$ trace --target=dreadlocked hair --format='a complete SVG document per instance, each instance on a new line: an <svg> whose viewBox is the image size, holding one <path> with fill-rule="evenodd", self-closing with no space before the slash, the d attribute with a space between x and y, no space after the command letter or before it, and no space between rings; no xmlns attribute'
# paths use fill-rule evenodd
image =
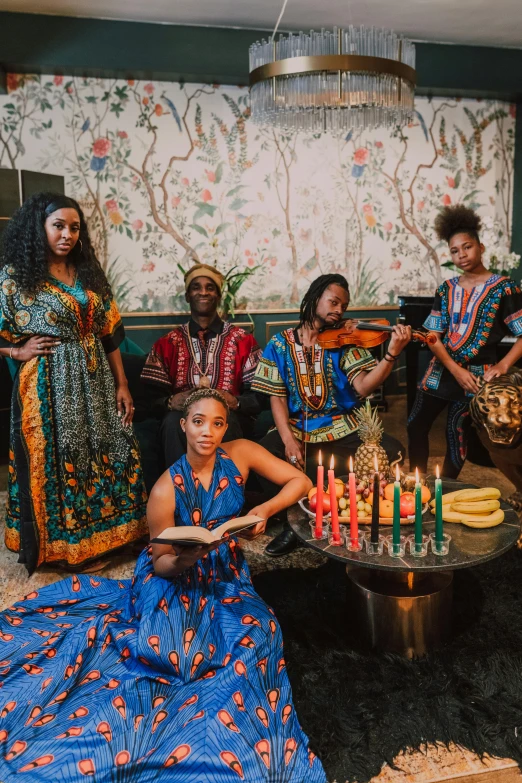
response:
<svg viewBox="0 0 522 783"><path fill-rule="evenodd" d="M481 228L481 219L479 215L471 209L462 204L443 208L436 217L434 225L435 231L439 239L449 243L454 234L463 233L467 234L477 241L479 241L479 232Z"/></svg>
<svg viewBox="0 0 522 783"><path fill-rule="evenodd" d="M194 391L187 397L183 406L182 413L183 418L187 419L190 409L193 405L201 400L208 399L214 399L223 405L226 413L226 418L228 421L229 415L229 407L227 402L220 392L218 390L210 388L199 388Z"/></svg>
<svg viewBox="0 0 522 783"><path fill-rule="evenodd" d="M302 301L300 311L300 325L314 326L313 325L318 303L325 290L332 285L338 285L349 293L349 288L348 283L345 277L339 274L327 274L320 276L311 284Z"/></svg>
<svg viewBox="0 0 522 783"><path fill-rule="evenodd" d="M80 225L79 240L67 258L68 262L74 264L78 279L85 289L91 290L104 298L111 295L110 285L96 255L90 239L84 214L78 203L73 199L57 193L47 192L40 192L28 198L8 222L2 238L1 257L4 264L13 267L13 275L22 293L33 294L45 283L49 275L48 267L49 247L44 225L47 218L56 211L62 209L74 209L78 213Z"/></svg>

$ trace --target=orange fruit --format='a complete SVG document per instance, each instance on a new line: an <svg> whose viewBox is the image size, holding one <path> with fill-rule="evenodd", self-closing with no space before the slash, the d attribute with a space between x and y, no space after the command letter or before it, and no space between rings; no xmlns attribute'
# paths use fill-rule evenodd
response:
<svg viewBox="0 0 522 783"><path fill-rule="evenodd" d="M384 497L386 500L393 501L394 497L394 483L390 483L385 486L384 491ZM399 493L402 494L402 488Z"/></svg>
<svg viewBox="0 0 522 783"><path fill-rule="evenodd" d="M379 505L379 513L380 517L387 518L393 518L393 501L386 499L381 499Z"/></svg>
<svg viewBox="0 0 522 783"><path fill-rule="evenodd" d="M309 500L315 495L317 491L317 487L315 486L314 486L309 490L308 495L308 500Z"/></svg>
<svg viewBox="0 0 522 783"><path fill-rule="evenodd" d="M431 497L431 492L427 486L423 485L421 489L421 494L422 502L423 504L428 503Z"/></svg>

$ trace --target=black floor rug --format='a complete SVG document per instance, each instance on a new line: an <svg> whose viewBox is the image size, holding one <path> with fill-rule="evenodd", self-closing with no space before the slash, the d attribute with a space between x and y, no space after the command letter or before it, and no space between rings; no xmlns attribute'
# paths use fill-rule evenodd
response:
<svg viewBox="0 0 522 783"><path fill-rule="evenodd" d="M478 568L455 572L452 641L425 659L410 662L397 656L366 653L358 647L346 600L346 579L343 567L331 562L316 569L270 570L253 579L259 594L274 608L283 630L286 660L298 715L315 753L321 758L329 781L367 781L378 773L385 762L391 763L401 750L422 748L425 743L454 741L478 753L512 758L522 765L522 553L514 550L499 559Z"/></svg>

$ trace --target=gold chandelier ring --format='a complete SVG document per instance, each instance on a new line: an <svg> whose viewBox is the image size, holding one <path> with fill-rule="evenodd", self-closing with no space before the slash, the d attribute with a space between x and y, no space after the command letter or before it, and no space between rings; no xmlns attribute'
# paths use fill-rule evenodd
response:
<svg viewBox="0 0 522 783"><path fill-rule="evenodd" d="M337 55L321 55L294 57L277 60L258 67L250 72L249 82L251 87L260 82L276 77L308 74L316 72L356 72L382 74L387 74L401 78L415 86L416 82L416 72L412 67L393 59L361 55L353 55L339 54Z"/></svg>

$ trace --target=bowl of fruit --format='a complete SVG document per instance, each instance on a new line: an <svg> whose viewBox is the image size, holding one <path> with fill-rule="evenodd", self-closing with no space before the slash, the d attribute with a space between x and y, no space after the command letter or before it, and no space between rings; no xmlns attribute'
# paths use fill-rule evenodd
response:
<svg viewBox="0 0 522 783"><path fill-rule="evenodd" d="M386 451L381 445L383 426L376 407L372 409L369 399L365 404L355 411L361 443L354 456L354 470L356 477L356 499L359 524L370 524L373 508L373 489L375 470L379 473L379 506L380 524L393 525L394 473L395 462L390 465ZM400 474L401 494L400 502L401 524L413 524L415 513L415 476ZM347 475L335 478L336 488L336 498L340 523L349 523L350 515L350 501ZM315 517L317 504L316 488L312 487L307 498L299 501L301 508L311 517ZM323 494L323 519L330 519L331 501L327 486ZM431 493L421 478L423 513L427 511Z"/></svg>
<svg viewBox="0 0 522 783"><path fill-rule="evenodd" d="M357 516L359 524L370 524L373 511L374 498L373 487L373 480L363 479L356 479L356 490L355 501L357 505ZM379 493L379 511L380 525L393 525L393 510L394 484L382 471L379 478L380 482ZM348 477L337 477L335 483L338 514L340 523L350 523L350 504ZM415 497L414 492L408 490L409 484L406 477L401 476L401 494L400 501L401 525L413 524L415 513ZM312 487L307 498L298 502L301 508L311 517L315 518L317 506L317 487ZM328 520L331 516L331 497L326 487L323 493L323 519ZM428 487L423 484L421 489L423 506L423 514L427 511L431 493Z"/></svg>

